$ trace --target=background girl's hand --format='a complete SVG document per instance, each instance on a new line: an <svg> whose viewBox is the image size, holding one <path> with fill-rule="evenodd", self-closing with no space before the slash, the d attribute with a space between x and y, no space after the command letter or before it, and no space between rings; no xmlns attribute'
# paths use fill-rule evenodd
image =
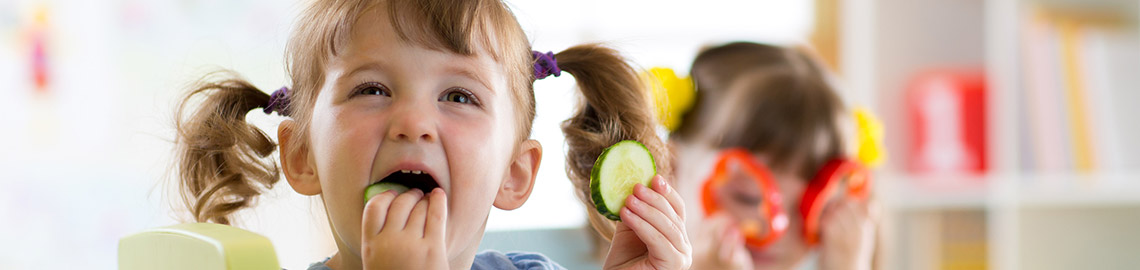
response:
<svg viewBox="0 0 1140 270"><path fill-rule="evenodd" d="M752 259L745 244L744 236L735 225L732 217L724 213L717 213L704 220L694 233L693 250L693 258L692 269L698 270L713 269L724 269L728 270L745 269L749 270L753 269Z"/></svg>
<svg viewBox="0 0 1140 270"><path fill-rule="evenodd" d="M871 212L870 202L849 198L841 198L825 208L821 216L820 269L871 269L875 242L875 220Z"/></svg>
<svg viewBox="0 0 1140 270"><path fill-rule="evenodd" d="M365 207L363 218L361 255L365 269L448 269L448 263L446 259L446 249L444 243L447 212L447 200L443 191L437 188L426 196L416 188L398 195L393 191L387 191L370 199Z"/></svg>
<svg viewBox="0 0 1140 270"><path fill-rule="evenodd" d="M603 269L689 269L692 260L691 247L684 225L684 206L680 195L664 181L664 178L658 175L652 181L652 189L639 184L634 189L633 195L627 198L625 207L619 212L622 222L618 222Z"/></svg>

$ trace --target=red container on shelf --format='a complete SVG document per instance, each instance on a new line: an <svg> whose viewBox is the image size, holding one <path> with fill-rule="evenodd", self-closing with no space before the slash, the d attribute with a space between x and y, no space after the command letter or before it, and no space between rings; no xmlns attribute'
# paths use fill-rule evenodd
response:
<svg viewBox="0 0 1140 270"><path fill-rule="evenodd" d="M966 69L964 70L935 70L921 73L910 83L906 100L906 110L911 130L910 145L907 161L908 170L918 174L980 174L988 171L986 127L986 85L984 72L979 69Z"/></svg>

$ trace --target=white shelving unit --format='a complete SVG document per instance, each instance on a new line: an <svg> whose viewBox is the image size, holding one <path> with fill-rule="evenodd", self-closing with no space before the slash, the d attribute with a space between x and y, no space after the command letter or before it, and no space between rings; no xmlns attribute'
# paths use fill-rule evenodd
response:
<svg viewBox="0 0 1140 270"><path fill-rule="evenodd" d="M1025 65L1022 59L1024 16L1035 6L1112 10L1122 15L1140 38L1140 0L842 0L841 65L851 92L847 94L855 103L870 106L886 123L890 160L877 174L877 193L887 211L888 228L906 235L895 235L888 242L887 269L928 269L954 267L936 262L945 252L922 250L928 246L906 245L938 237L937 232L953 231L960 223L947 222L948 218L937 218L932 222L918 219L942 213L955 213L951 217L962 217L956 213L980 213L984 229L984 269L1119 269L1140 266L1140 231L1140 167L1126 167L1087 173L1040 171L1022 168L1023 146L1019 141L1027 134L1018 125ZM989 172L983 175L954 175L916 176L904 170L908 131L903 104L908 80L923 69L969 67L984 68L987 78L987 129ZM1117 106L1117 115L1131 116L1140 113L1140 106ZM1139 156L1140 144L1126 141L1124 153ZM1136 125L1124 125L1124 132L1137 135ZM1136 92L1140 89L1112 89L1120 93Z"/></svg>

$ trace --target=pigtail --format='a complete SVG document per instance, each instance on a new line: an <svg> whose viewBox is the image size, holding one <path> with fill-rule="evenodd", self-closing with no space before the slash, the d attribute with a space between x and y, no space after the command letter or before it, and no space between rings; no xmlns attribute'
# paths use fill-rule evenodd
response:
<svg viewBox="0 0 1140 270"><path fill-rule="evenodd" d="M583 98L572 117L562 123L562 129L567 139L567 172L580 200L592 209L589 192L589 180L594 163L604 149L622 140L635 140L645 144L655 158L658 173L671 180L670 157L663 141L656 135L655 122L650 105L649 96L635 71L615 50L592 44L572 47L555 55L558 67L563 71L571 73L575 78ZM594 211L590 211L589 222L608 242L614 233L614 224Z"/></svg>
<svg viewBox="0 0 1140 270"><path fill-rule="evenodd" d="M269 157L278 146L263 131L245 121L246 114L254 109L265 107L269 102L271 96L230 72L219 72L207 76L197 83L179 104L175 120L177 133L176 138L180 192L184 202L197 222L210 222L222 224L231 224L230 214L250 206L255 196L271 188L280 179L277 163ZM199 100L195 106L190 103Z"/></svg>

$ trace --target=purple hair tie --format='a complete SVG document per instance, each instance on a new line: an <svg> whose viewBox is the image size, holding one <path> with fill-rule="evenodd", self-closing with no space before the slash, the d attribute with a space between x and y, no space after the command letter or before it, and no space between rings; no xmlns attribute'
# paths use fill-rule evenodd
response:
<svg viewBox="0 0 1140 270"><path fill-rule="evenodd" d="M534 60L534 74L536 79L542 79L551 75L558 77L561 72L553 53L549 52L544 53L537 51L532 51L532 57Z"/></svg>
<svg viewBox="0 0 1140 270"><path fill-rule="evenodd" d="M288 116L287 108L289 104L288 95L289 87L282 87L271 94L268 104L264 108L264 113L269 114L276 112L280 115L284 116Z"/></svg>

